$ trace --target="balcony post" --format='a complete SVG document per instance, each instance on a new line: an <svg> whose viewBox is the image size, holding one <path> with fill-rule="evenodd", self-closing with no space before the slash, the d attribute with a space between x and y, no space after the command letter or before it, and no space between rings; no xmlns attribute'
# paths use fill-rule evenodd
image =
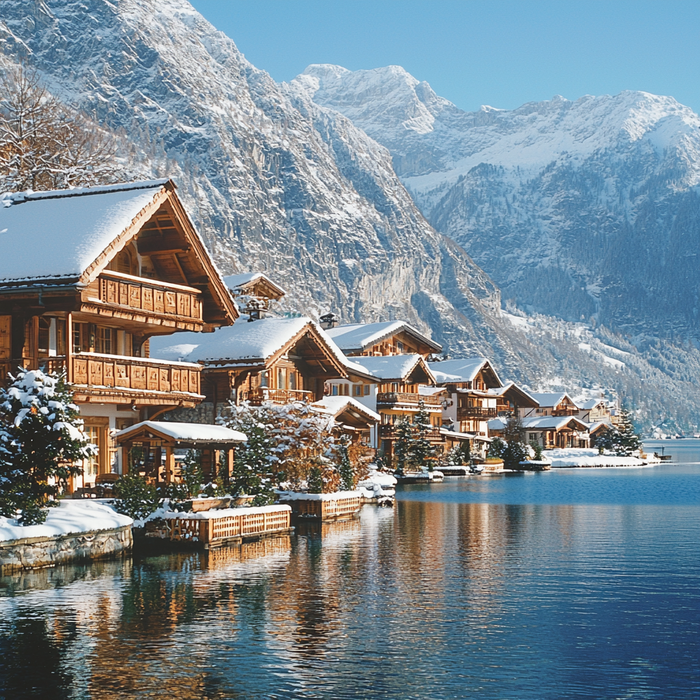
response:
<svg viewBox="0 0 700 700"><path fill-rule="evenodd" d="M66 380L69 384L73 382L73 325L72 314L70 311L66 317L66 337L65 341L66 345L65 351L66 363Z"/></svg>

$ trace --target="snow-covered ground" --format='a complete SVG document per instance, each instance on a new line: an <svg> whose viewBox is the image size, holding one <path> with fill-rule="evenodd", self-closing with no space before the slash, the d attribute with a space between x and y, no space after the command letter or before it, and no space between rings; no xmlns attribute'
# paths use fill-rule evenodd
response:
<svg viewBox="0 0 700 700"><path fill-rule="evenodd" d="M367 477L358 483L357 488L362 494L364 498L372 499L377 497L388 496L394 496L397 479L392 475L381 472L375 470L371 470Z"/></svg>
<svg viewBox="0 0 700 700"><path fill-rule="evenodd" d="M570 448L547 450L543 455L551 462L552 468L583 467L639 467L660 462L651 456L644 460L634 457L625 457L607 454L603 455L598 454L598 450L593 448Z"/></svg>
<svg viewBox="0 0 700 700"><path fill-rule="evenodd" d="M109 505L88 500L63 500L58 507L50 508L45 522L39 525L21 526L14 520L0 516L0 541L8 541L27 538L50 537L74 533L114 529L133 524L132 518L115 512Z"/></svg>

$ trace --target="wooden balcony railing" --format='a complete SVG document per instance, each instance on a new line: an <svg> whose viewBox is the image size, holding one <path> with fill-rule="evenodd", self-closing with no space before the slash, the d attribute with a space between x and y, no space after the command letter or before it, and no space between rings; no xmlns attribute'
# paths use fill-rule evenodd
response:
<svg viewBox="0 0 700 700"><path fill-rule="evenodd" d="M72 357L72 384L79 385L148 391L173 392L199 394L201 366L193 363L169 362L146 358L90 353L79 353Z"/></svg>
<svg viewBox="0 0 700 700"><path fill-rule="evenodd" d="M190 287L137 277L112 271L103 271L97 279L97 289L98 297L103 304L141 310L156 315L177 317L198 322L202 321L201 291Z"/></svg>
<svg viewBox="0 0 700 700"><path fill-rule="evenodd" d="M419 394L400 392L381 392L377 394L377 404L397 404L395 403L409 404L418 406L421 398L426 406L435 406L440 405L440 399L435 396L427 396Z"/></svg>
<svg viewBox="0 0 700 700"><path fill-rule="evenodd" d="M241 392L240 397L241 401L248 401L253 405L260 405L266 401L278 404L283 404L300 401L307 402L312 402L314 398L312 391L298 390L287 390L263 388L259 388L246 392Z"/></svg>
<svg viewBox="0 0 700 700"><path fill-rule="evenodd" d="M68 376L73 385L90 388L94 387L117 390L122 389L149 392L153 391L175 393L200 394L200 384L201 366L195 363L173 362L127 356L90 353L79 353L71 357L72 369ZM39 358L39 366L48 372L59 372L66 369L66 358L62 356ZM9 372L14 374L20 365L28 366L27 360L0 362L0 380L5 380Z"/></svg>
<svg viewBox="0 0 700 700"><path fill-rule="evenodd" d="M458 407L457 412L457 420L474 419L491 419L497 417L498 409L496 408L476 406L468 406L464 407Z"/></svg>
<svg viewBox="0 0 700 700"><path fill-rule="evenodd" d="M396 430L397 426L392 424L381 424L379 427L379 437L382 439L396 439ZM443 436L441 433L439 428L433 428L426 432L426 439L433 441L443 441Z"/></svg>

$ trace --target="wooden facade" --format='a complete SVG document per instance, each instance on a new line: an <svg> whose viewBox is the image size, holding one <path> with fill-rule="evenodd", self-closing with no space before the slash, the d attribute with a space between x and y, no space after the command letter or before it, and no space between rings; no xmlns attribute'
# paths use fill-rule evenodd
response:
<svg viewBox="0 0 700 700"><path fill-rule="evenodd" d="M149 338L181 331L201 331L232 323L238 314L231 296L178 199L172 181L161 181L63 192L40 193L20 198L9 208L19 235L24 221L34 236L52 236L53 221L43 214L46 202L61 200L66 208L75 210L73 231L64 232L66 246L84 247L91 241L92 212L100 213L99 226L109 225L116 235L70 276L57 269L56 277L23 275L19 264L16 276L0 279L0 379L4 380L17 367L64 371L82 413L87 430L100 449L98 457L85 465L84 479L77 479L73 486L88 486L100 475L121 468L112 434L117 430L174 407L194 407L203 400L200 365L149 359ZM114 197L132 195L139 208L125 217L116 209L112 209Z"/></svg>

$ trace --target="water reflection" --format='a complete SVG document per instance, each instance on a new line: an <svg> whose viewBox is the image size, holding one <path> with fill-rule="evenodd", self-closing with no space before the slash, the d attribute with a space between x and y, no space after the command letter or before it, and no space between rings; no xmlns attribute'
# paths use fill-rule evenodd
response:
<svg viewBox="0 0 700 700"><path fill-rule="evenodd" d="M466 503L451 499L460 489L433 492L433 500L400 501L394 510L365 507L359 520L299 527L297 535L205 552L128 559L85 567L68 567L3 579L0 594L0 697L184 698L455 698L691 697L697 687L700 628L697 506ZM42 668L32 675L36 658L42 658Z"/></svg>

